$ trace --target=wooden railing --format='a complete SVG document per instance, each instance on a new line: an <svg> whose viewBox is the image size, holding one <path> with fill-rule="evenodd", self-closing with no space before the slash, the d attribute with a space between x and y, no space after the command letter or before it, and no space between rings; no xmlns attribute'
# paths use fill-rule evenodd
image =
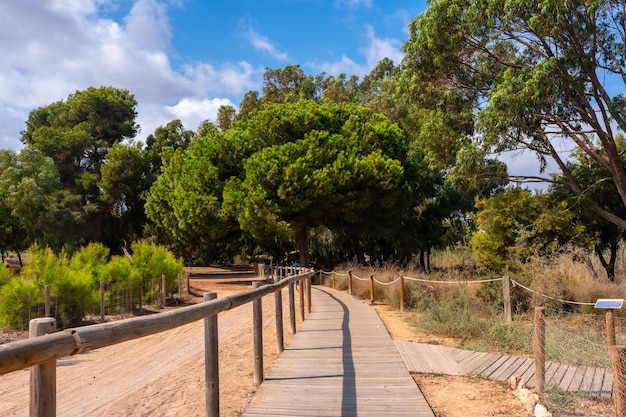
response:
<svg viewBox="0 0 626 417"><path fill-rule="evenodd" d="M276 306L277 346L280 352L283 348L282 331L282 307L281 290L289 285L290 329L294 334L296 319L295 314L294 283L300 282L301 316L304 320L304 290L308 293L307 298L310 313L310 284L314 271L303 272L291 268L289 272L297 275L288 276L285 270L274 275L274 283L257 286L252 290L221 298L215 298L215 294L205 294L204 302L158 314L68 329L55 333L54 319L48 318L33 320L29 339L0 345L0 375L31 367L30 408L30 417L56 416L56 360L68 356L86 352L169 330L201 319L205 319L205 354L207 401L207 417L219 417L219 391L217 343L217 314L251 302L255 303L253 311L255 355L255 383L262 382L263 356L261 302L263 296L274 293L277 301Z"/></svg>

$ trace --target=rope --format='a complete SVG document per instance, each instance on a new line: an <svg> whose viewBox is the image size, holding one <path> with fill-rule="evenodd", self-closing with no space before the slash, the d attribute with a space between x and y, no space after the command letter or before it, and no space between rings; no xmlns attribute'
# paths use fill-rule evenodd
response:
<svg viewBox="0 0 626 417"><path fill-rule="evenodd" d="M354 274L352 274L352 277L358 280L364 281L368 281L370 279L368 278L361 278L357 276Z"/></svg>
<svg viewBox="0 0 626 417"><path fill-rule="evenodd" d="M521 284L514 280L511 280L514 286L519 286L526 290L530 292L541 296L545 298L561 302L562 303L578 305L589 306L593 306L596 304L594 303L590 303L580 302L565 300L543 294L533 290Z"/></svg>
<svg viewBox="0 0 626 417"><path fill-rule="evenodd" d="M400 279L399 277L394 280L390 282L382 282L374 278L374 281L379 284L382 285L391 285L399 281Z"/></svg>
<svg viewBox="0 0 626 417"><path fill-rule="evenodd" d="M421 282L430 283L453 284L460 284L479 283L483 283L499 281L503 280L503 278L499 278L484 280L462 281L445 281L429 280L409 277L405 277L405 279Z"/></svg>

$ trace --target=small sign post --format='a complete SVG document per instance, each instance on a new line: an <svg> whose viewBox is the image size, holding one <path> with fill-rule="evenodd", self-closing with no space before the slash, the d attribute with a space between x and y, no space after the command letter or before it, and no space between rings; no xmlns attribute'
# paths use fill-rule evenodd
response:
<svg viewBox="0 0 626 417"><path fill-rule="evenodd" d="M602 309L606 310L606 320L607 334L608 346L615 346L615 329L613 317L613 310L618 310L622 308L624 300L622 299L598 299L594 306L597 309Z"/></svg>

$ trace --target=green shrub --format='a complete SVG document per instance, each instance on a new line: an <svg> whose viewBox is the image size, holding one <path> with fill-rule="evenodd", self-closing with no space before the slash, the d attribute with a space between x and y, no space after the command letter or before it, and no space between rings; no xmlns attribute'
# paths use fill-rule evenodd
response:
<svg viewBox="0 0 626 417"><path fill-rule="evenodd" d="M100 243L91 243L86 246L81 248L73 254L69 263L70 270L78 271L82 271L91 275L94 287L98 286L101 280L106 281L104 272L105 272L110 254L110 250Z"/></svg>
<svg viewBox="0 0 626 417"><path fill-rule="evenodd" d="M12 278L9 272L4 263L0 262L0 288L1 288L5 285L10 282Z"/></svg>
<svg viewBox="0 0 626 417"><path fill-rule="evenodd" d="M128 257L122 256L113 256L103 269L102 276L102 281L109 283L135 285L139 285L141 278L140 272L134 267L132 262Z"/></svg>
<svg viewBox="0 0 626 417"><path fill-rule="evenodd" d="M31 317L31 311L36 308L38 304L43 304L44 295L40 288L34 283L19 277L15 277L0 289L0 326L15 329L28 329L28 320L35 317Z"/></svg>
<svg viewBox="0 0 626 417"><path fill-rule="evenodd" d="M98 293L93 284L92 274L88 271L84 270L73 270L70 268L65 268L64 273L61 277L53 282L51 286L51 293L58 297L57 323L58 328L63 328L80 324L86 314L94 312L98 303Z"/></svg>
<svg viewBox="0 0 626 417"><path fill-rule="evenodd" d="M182 260L177 258L169 251L164 247L146 241L133 243L131 247L133 253L132 258L132 263L134 267L139 273L141 279L159 279L164 275L166 279L168 290L173 290L177 285L177 275L184 272L184 266Z"/></svg>

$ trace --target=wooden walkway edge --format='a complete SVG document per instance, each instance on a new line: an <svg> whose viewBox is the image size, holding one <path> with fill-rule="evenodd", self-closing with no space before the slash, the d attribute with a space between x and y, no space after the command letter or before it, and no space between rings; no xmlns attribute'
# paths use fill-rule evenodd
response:
<svg viewBox="0 0 626 417"><path fill-rule="evenodd" d="M397 416L434 417L433 412L409 372L395 345L374 309L351 296L341 292L322 287L312 287L313 309L289 345L278 359L242 415L246 417L275 416L323 416L327 417L378 416L393 417Z"/></svg>
<svg viewBox="0 0 626 417"><path fill-rule="evenodd" d="M533 359L491 353L477 352L443 346L418 343L396 340L395 344L410 372L417 373L437 373L449 375L479 375L488 379L506 382L512 376L517 374L523 378L530 389L535 387L535 364ZM562 364L548 361L546 365L545 377L546 387L555 386L564 391L580 393L594 396L611 397L613 388L613 376L610 369Z"/></svg>

